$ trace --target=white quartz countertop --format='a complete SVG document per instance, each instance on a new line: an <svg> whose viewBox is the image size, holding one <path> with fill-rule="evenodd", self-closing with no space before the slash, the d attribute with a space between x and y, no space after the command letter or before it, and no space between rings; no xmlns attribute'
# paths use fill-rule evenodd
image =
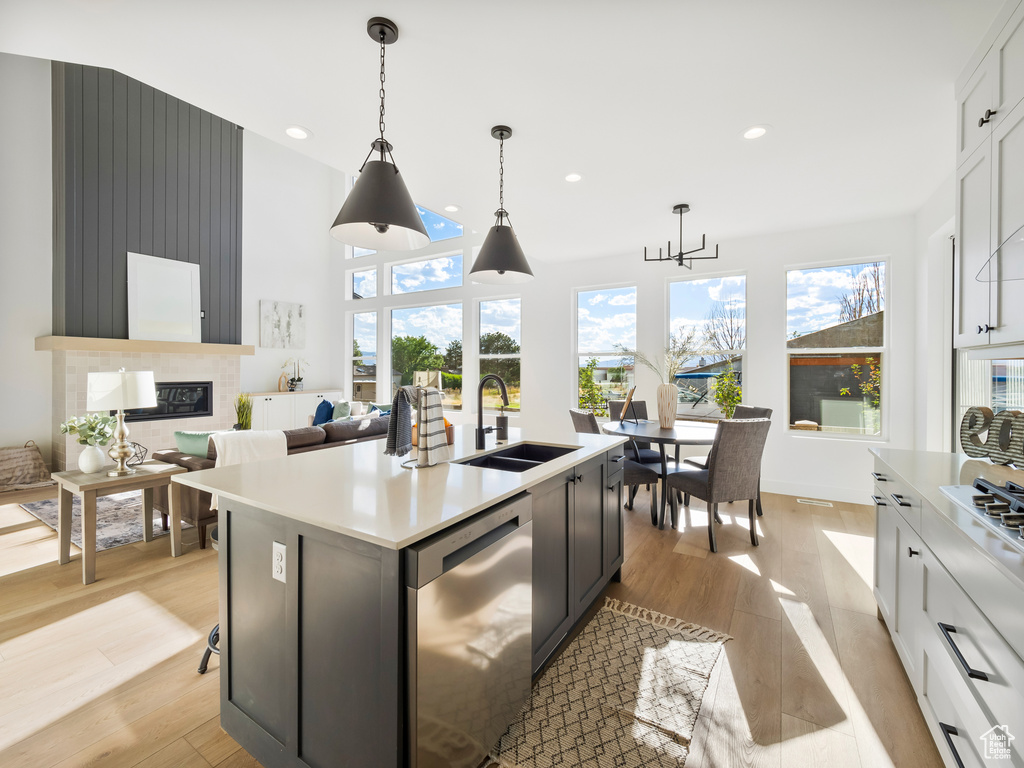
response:
<svg viewBox="0 0 1024 768"><path fill-rule="evenodd" d="M278 459L191 472L174 477L174 481L300 521L391 549L404 548L525 490L625 442L625 438L608 435L581 434L560 429L524 431L510 427L508 442L496 445L494 433L487 435L485 451L474 450L474 425L456 426L452 457L456 461L524 442L577 447L574 451L521 473L446 463L427 468L407 469L400 465L416 456L416 451L404 457L384 456L385 439L300 453Z"/></svg>
<svg viewBox="0 0 1024 768"><path fill-rule="evenodd" d="M1024 552L994 535L975 512L963 509L941 491L940 486L971 485L975 478L982 477L1001 484L1008 480L1024 483L1024 472L1008 467L994 464L984 459L971 459L962 454L931 452L898 449L875 448L871 450L908 484L921 494L938 515L938 519L921 521L926 525L939 521L961 533L965 545L973 544L976 550L993 563L1020 588L1024 589Z"/></svg>

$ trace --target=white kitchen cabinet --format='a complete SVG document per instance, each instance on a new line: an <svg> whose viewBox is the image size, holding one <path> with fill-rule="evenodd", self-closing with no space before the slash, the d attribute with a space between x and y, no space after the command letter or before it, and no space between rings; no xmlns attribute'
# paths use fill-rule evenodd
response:
<svg viewBox="0 0 1024 768"><path fill-rule="evenodd" d="M894 626L896 601L896 575L898 551L897 546L897 530L896 519L898 515L887 500L876 483L876 492L873 498L876 509L876 543L874 592L880 616L889 627Z"/></svg>
<svg viewBox="0 0 1024 768"><path fill-rule="evenodd" d="M309 417L313 415L318 404L325 399L332 401L339 400L342 396L339 390L328 389L311 392L293 392L253 394L253 430L267 430L276 429L285 430L308 426Z"/></svg>
<svg viewBox="0 0 1024 768"><path fill-rule="evenodd" d="M921 638L924 621L924 585L922 559L923 545L921 539L904 518L897 513L896 518L897 535L896 550L896 597L895 620L890 627L893 631L892 638L912 684L919 690L920 685L921 651Z"/></svg>
<svg viewBox="0 0 1024 768"><path fill-rule="evenodd" d="M991 245L993 251L1024 226L1024 102L1021 102L992 132L992 225ZM989 266L992 282L989 288L992 294L990 311L992 330L988 338L992 344L1015 343L1024 340L1024 268L1018 252L1006 258L999 254Z"/></svg>
<svg viewBox="0 0 1024 768"><path fill-rule="evenodd" d="M975 71L958 87L958 144L957 148L955 310L954 344L959 348L1024 342L1024 313L1019 312L1024 296L1024 280L1016 280L999 258L989 261L996 248L1024 224L1024 178L1019 169L1024 167L1024 2L1018 4Z"/></svg>
<svg viewBox="0 0 1024 768"><path fill-rule="evenodd" d="M957 166L962 165L978 147L989 140L992 132L1024 98L1024 1L1017 7L978 66L958 89L957 98Z"/></svg>

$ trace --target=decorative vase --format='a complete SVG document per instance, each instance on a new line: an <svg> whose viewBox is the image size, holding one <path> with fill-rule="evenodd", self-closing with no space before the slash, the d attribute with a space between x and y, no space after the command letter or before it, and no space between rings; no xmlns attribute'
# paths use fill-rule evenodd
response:
<svg viewBox="0 0 1024 768"><path fill-rule="evenodd" d="M106 458L104 452L99 446L93 445L87 445L78 458L78 467L80 472L90 474L99 472L105 464Z"/></svg>
<svg viewBox="0 0 1024 768"><path fill-rule="evenodd" d="M676 419L676 413L678 390L674 384L668 383L659 385L657 392L657 403L659 423L662 429L669 429L673 427Z"/></svg>

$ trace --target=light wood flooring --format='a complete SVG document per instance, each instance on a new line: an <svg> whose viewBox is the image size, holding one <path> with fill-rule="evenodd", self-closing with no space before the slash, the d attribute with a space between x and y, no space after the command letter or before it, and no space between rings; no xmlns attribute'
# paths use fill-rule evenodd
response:
<svg viewBox="0 0 1024 768"><path fill-rule="evenodd" d="M749 545L745 503L722 507L718 554L707 552L706 518L699 501L682 514L681 531L659 531L649 524L648 494L641 492L626 524L627 555L621 583L610 585L608 595L732 634L714 671L697 725L687 768L738 766L937 766L941 764L884 625L877 620L871 591L873 508L838 504L831 508L797 504L794 498L765 494L760 548ZM184 531L185 555L172 560L166 538L98 553L96 583L83 587L79 560L58 567L56 534L14 505L0 508L0 767L99 766L106 768L250 768L259 764L218 727L219 662L215 656L205 677L195 673L208 631L217 621L217 554L197 547L195 530Z"/></svg>

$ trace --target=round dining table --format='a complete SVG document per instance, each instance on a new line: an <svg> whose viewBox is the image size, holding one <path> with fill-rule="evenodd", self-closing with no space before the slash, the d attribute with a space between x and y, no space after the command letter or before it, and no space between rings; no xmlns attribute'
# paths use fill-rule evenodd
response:
<svg viewBox="0 0 1024 768"><path fill-rule="evenodd" d="M600 426L605 433L627 437L632 441L657 443L660 452L662 489L659 519L664 523L668 489L666 480L668 473L668 461L666 455L666 445L673 445L677 446L676 457L678 462L678 446L709 446L713 444L717 430L717 422L676 421L672 427L665 429L661 428L658 420L640 420L636 422L630 420L618 421L610 421Z"/></svg>

